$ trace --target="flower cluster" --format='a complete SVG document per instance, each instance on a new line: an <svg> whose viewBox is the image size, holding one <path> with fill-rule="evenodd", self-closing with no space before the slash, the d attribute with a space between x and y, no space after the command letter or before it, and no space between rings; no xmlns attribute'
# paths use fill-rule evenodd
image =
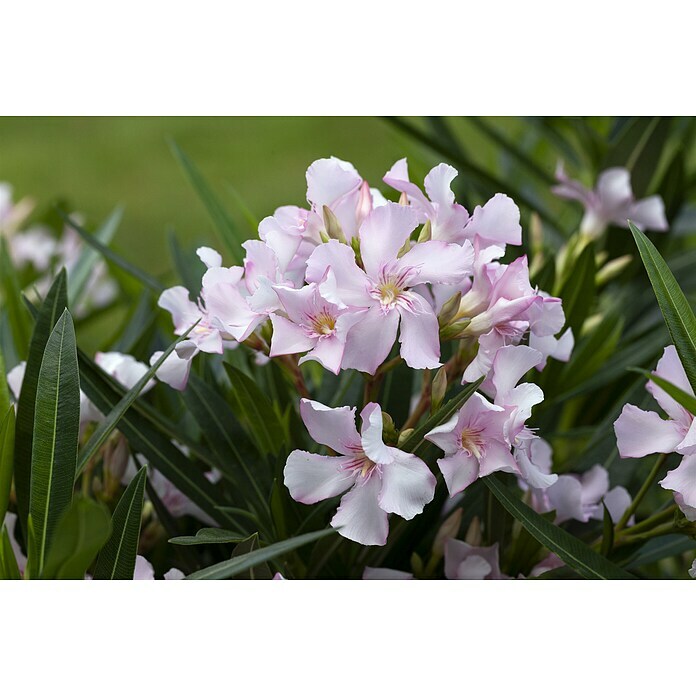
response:
<svg viewBox="0 0 696 696"><path fill-rule="evenodd" d="M192 358L199 352L219 353L242 342L273 357L301 354L300 363L313 359L335 374L349 368L373 375L387 359L398 336L401 357L411 369L432 369L441 366L441 340L463 339L471 341L479 354L463 376L470 382L487 373L499 348L520 343L524 338L543 355L537 365L541 369L548 356L567 361L574 342L570 330L557 338L565 323L560 301L531 286L526 256L507 264L501 263L507 244L521 245L520 210L511 199L501 193L470 213L456 202L451 186L457 171L442 163L427 174L424 193L409 178L405 159L394 164L383 180L402 195L397 205L365 182L352 165L336 158L315 161L307 171L307 209L285 205L259 224L259 240L246 241L243 266L224 267L220 253L205 247L197 251L206 268L200 296L194 303L184 286L169 288L160 296L159 305L170 312L178 336L197 325L164 364L157 376L178 390L185 388Z"/></svg>

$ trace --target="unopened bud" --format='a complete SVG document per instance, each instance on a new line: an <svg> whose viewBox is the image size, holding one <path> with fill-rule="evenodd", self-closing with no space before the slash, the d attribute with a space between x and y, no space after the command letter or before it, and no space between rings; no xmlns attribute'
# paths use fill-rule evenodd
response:
<svg viewBox="0 0 696 696"><path fill-rule="evenodd" d="M457 313L461 303L462 296L461 292L457 292L443 304L442 308L438 316L438 322L441 328L450 323Z"/></svg>
<svg viewBox="0 0 696 696"><path fill-rule="evenodd" d="M432 239L432 225L430 220L427 220L423 226L421 230L417 239L418 243L429 241Z"/></svg>
<svg viewBox="0 0 696 696"><path fill-rule="evenodd" d="M402 206L408 206L409 202L407 194L404 192L402 192L399 199L398 204Z"/></svg>
<svg viewBox="0 0 696 696"><path fill-rule="evenodd" d="M600 286L612 280L620 275L627 266L629 266L633 259L632 255L624 255L614 259L605 264L596 274L596 284Z"/></svg>
<svg viewBox="0 0 696 696"><path fill-rule="evenodd" d="M383 427L383 436L385 443L394 444L398 443L399 436L392 418L389 414L383 411L382 413Z"/></svg>
<svg viewBox="0 0 696 696"><path fill-rule="evenodd" d="M443 365L436 373L431 385L431 413L432 413L438 410L444 399L448 383L446 369Z"/></svg>
<svg viewBox="0 0 696 696"><path fill-rule="evenodd" d="M440 557L444 555L444 545L447 539L456 537L460 528L463 512L462 508L458 508L444 521L437 533L433 543L432 549L432 553Z"/></svg>
<svg viewBox="0 0 696 696"><path fill-rule="evenodd" d="M397 444L399 447L403 445L409 437L413 434L414 430L413 428L408 428L401 431L399 435Z"/></svg>
<svg viewBox="0 0 696 696"><path fill-rule="evenodd" d="M321 239L323 243L326 243L330 241L330 237L329 236L325 230L320 230L319 233Z"/></svg>
<svg viewBox="0 0 696 696"><path fill-rule="evenodd" d="M346 244L347 241L339 221L332 210L328 206L324 205L323 208L323 217L326 234L327 234L329 238L338 240L340 242Z"/></svg>
<svg viewBox="0 0 696 696"><path fill-rule="evenodd" d="M466 319L454 323L440 330L440 339L444 341L457 339L468 335L467 330L472 321L468 319Z"/></svg>
<svg viewBox="0 0 696 696"><path fill-rule="evenodd" d="M476 515L472 520L467 531L465 538L465 542L472 546L480 546L482 542L481 527L481 523L479 518Z"/></svg>

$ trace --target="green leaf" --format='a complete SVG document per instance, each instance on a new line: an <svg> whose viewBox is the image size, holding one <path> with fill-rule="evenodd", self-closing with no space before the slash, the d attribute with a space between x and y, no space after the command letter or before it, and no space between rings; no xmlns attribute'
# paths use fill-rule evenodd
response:
<svg viewBox="0 0 696 696"><path fill-rule="evenodd" d="M629 226L637 245L654 291L661 311L671 337L693 391L696 393L696 318L684 294L666 263L650 240L629 220Z"/></svg>
<svg viewBox="0 0 696 696"><path fill-rule="evenodd" d="M11 488L13 472L14 447L15 431L15 412L13 406L10 406L2 419L0 426L0 525L4 520L8 507Z"/></svg>
<svg viewBox="0 0 696 696"><path fill-rule="evenodd" d="M649 380L653 382L693 415L696 415L696 399L693 395L686 392L669 381L650 371L638 368L629 368L634 372L641 374Z"/></svg>
<svg viewBox="0 0 696 696"><path fill-rule="evenodd" d="M143 466L137 473L130 483L121 497L114 511L111 535L99 554L94 572L94 580L129 580L133 579L139 542L145 486L147 474L147 467Z"/></svg>
<svg viewBox="0 0 696 696"><path fill-rule="evenodd" d="M99 252L89 245L83 249L75 265L71 270L68 282L68 294L70 306L74 306L79 300L90 278L94 266L100 257ZM108 246L113 238L123 217L123 208L118 206L95 233L94 238L102 244Z"/></svg>
<svg viewBox="0 0 696 696"><path fill-rule="evenodd" d="M258 448L261 453L278 453L285 440L284 430L271 401L253 380L240 370L225 362L224 366L230 379L234 399L233 410L241 421L246 425Z"/></svg>
<svg viewBox="0 0 696 696"><path fill-rule="evenodd" d="M11 403L9 385L8 385L6 376L7 372L4 357L0 349L0 416L6 413Z"/></svg>
<svg viewBox="0 0 696 696"><path fill-rule="evenodd" d="M27 313L22 304L21 297L21 286L7 248L7 243L4 236L0 235L0 287L7 316L16 353L22 359L26 358L31 332L31 324Z"/></svg>
<svg viewBox="0 0 696 696"><path fill-rule="evenodd" d="M124 415L133 404L141 392L154 376L166 359L174 350L176 345L187 336L193 326L181 336L176 338L157 360L126 394L122 397L118 403L105 417L94 432L81 452L76 474L77 477L83 470L87 463L97 452L117 426Z"/></svg>
<svg viewBox="0 0 696 696"><path fill-rule="evenodd" d="M37 554L36 569L40 576L59 519L70 505L72 499L78 448L80 413L80 385L74 328L70 314L66 308L51 333L45 349L38 380L32 451L31 472L30 507L34 525Z"/></svg>
<svg viewBox="0 0 696 696"><path fill-rule="evenodd" d="M36 396L39 374L47 341L57 321L67 306L67 275L63 269L55 279L36 317L32 336L20 395L18 400L15 436L15 453L14 474L18 516L25 539L27 542L27 518L29 513L31 469Z"/></svg>
<svg viewBox="0 0 696 696"><path fill-rule="evenodd" d="M634 577L591 549L578 539L559 527L546 520L514 495L506 484L502 483L495 474L482 479L485 484L510 514L514 516L525 528L534 537L549 550L557 555L569 566L588 579L635 579Z"/></svg>
<svg viewBox="0 0 696 696"><path fill-rule="evenodd" d="M0 580L20 580L21 576L12 544L9 536L9 532L6 526L2 525L0 537Z"/></svg>
<svg viewBox="0 0 696 696"><path fill-rule="evenodd" d="M107 508L102 504L83 497L77 497L58 523L42 576L42 579L83 580L88 569L109 536L111 529L111 522Z"/></svg>
<svg viewBox="0 0 696 696"><path fill-rule="evenodd" d="M612 549L614 544L614 522L604 501L602 501L603 511L603 532L601 549L601 553L604 557L608 556Z"/></svg>
<svg viewBox="0 0 696 696"><path fill-rule="evenodd" d="M239 533L217 528L203 528L197 531L196 536L182 536L169 539L169 543L177 545L183 545L187 546L205 544L240 543L251 537L240 537Z"/></svg>
<svg viewBox="0 0 696 696"><path fill-rule="evenodd" d="M232 219L199 170L179 146L173 140L170 145L172 152L182 168L187 178L195 190L206 209L219 235L234 263L241 263L242 260L240 254L241 243L245 241L245 237L240 233Z"/></svg>
<svg viewBox="0 0 696 696"><path fill-rule="evenodd" d="M324 529L319 531L309 533L273 544L264 548L253 551L243 556L230 559L193 573L185 579L200 580L227 579L240 574L258 565L288 553L331 534L336 533L336 529Z"/></svg>
<svg viewBox="0 0 696 696"><path fill-rule="evenodd" d="M476 391L483 381L483 377L478 380L468 385L463 389L454 397L445 403L437 412L433 414L404 441L400 447L403 451L410 452L416 452L425 442L424 438L426 434L436 427L450 419Z"/></svg>
<svg viewBox="0 0 696 696"><path fill-rule="evenodd" d="M159 294L164 290L164 286L157 280L153 277L129 262L110 248L97 239L95 235L90 234L66 214L62 211L58 211L61 216L67 225L75 231L92 247L107 260L123 270L127 274L134 278L154 293Z"/></svg>
<svg viewBox="0 0 696 696"><path fill-rule="evenodd" d="M225 504L215 487L204 475L172 442L170 436L162 433L144 411L135 408L126 412L119 423L119 430L126 438L132 447L146 458L149 464L159 471L180 491L222 525L229 523L231 517L217 507ZM116 406L122 393L112 379L81 351L78 351L82 389L93 404L103 413L108 413Z"/></svg>

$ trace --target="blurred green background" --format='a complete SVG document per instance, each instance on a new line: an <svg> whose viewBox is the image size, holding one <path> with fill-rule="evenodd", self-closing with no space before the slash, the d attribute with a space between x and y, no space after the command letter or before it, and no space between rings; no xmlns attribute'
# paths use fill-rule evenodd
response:
<svg viewBox="0 0 696 696"><path fill-rule="evenodd" d="M85 214L91 227L106 216L117 203L125 205L125 216L115 242L125 256L158 273L170 267L166 247L166 230L169 225L183 241L213 240L210 221L172 154L168 142L172 138L187 152L231 210L236 210L228 185L232 185L259 219L271 213L277 206L289 203L302 204L305 199L305 169L315 159L332 155L351 160L368 180L377 183L392 163L403 154L405 137L379 118L303 117L278 118L216 117L105 117L0 118L0 180L12 183L18 196L31 195L42 208L59 198L67 200L72 208Z"/></svg>

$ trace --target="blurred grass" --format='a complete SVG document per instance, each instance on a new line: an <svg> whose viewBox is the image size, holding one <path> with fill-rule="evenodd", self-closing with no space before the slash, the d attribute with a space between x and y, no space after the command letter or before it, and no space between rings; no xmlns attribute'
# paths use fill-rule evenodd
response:
<svg viewBox="0 0 696 696"><path fill-rule="evenodd" d="M72 208L85 214L91 226L104 218L119 203L125 205L125 217L115 241L118 248L129 259L157 274L171 267L166 242L166 229L172 227L184 244L216 242L209 219L171 153L167 140L172 138L191 156L242 226L245 221L226 185L231 184L259 219L272 213L277 206L290 203L302 204L306 198L304 172L313 159L334 155L352 161L366 178L377 185L387 168L405 152L404 137L380 119L339 117L65 117L17 118L1 117L0 122L0 181L9 181L15 188L17 195L32 195L43 209L59 198L66 199Z"/></svg>

